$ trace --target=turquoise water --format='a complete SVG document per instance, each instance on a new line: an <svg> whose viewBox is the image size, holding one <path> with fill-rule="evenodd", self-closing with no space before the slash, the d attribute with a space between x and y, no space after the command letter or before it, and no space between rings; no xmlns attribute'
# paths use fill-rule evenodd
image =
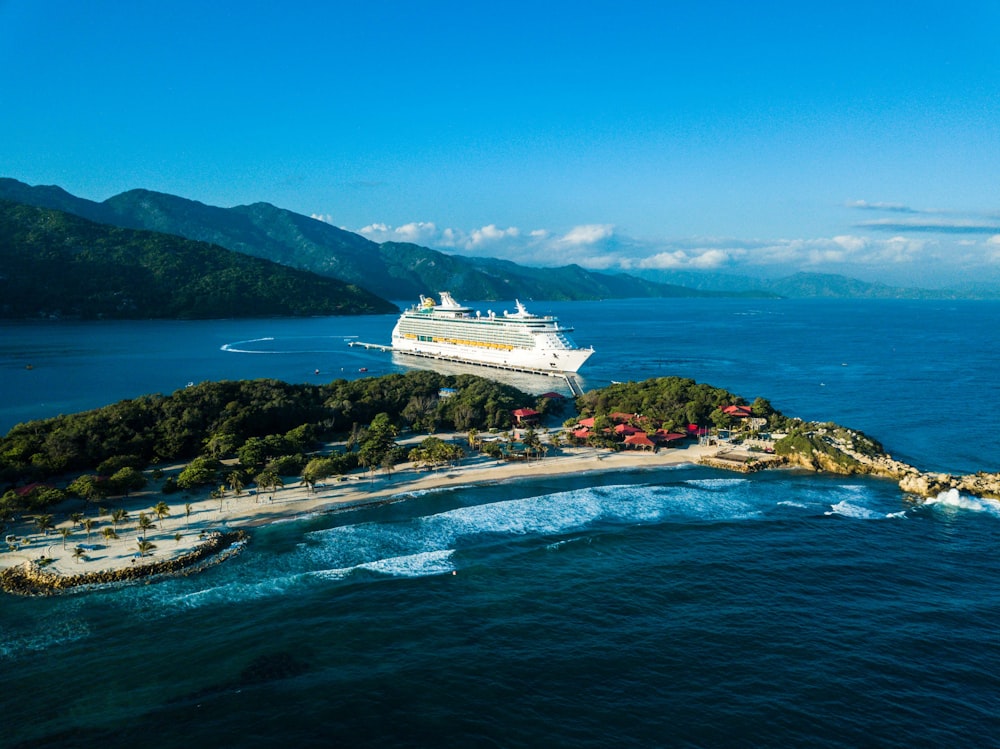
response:
<svg viewBox="0 0 1000 749"><path fill-rule="evenodd" d="M194 577L47 599L0 598L1 744L15 746L594 746L989 746L997 741L1000 658L997 540L1000 535L1000 503L960 497L913 507L891 482L774 472L745 477L689 466L665 471L571 477L428 493L382 507L300 519L258 530L245 553ZM857 426L883 441L896 456L926 468L1000 471L1000 447L988 412L999 396L995 367L1000 304L643 301L544 306L577 326L576 339L599 349L583 373L587 385L676 373L771 401L785 412ZM122 397L212 377L277 376L299 381L394 368L387 355L315 345L325 335L384 340L386 318L357 321L141 323L104 325L97 336L83 326L5 328L0 374L9 382L0 414L30 412L40 395L53 402ZM31 377L48 370L57 385L76 373L75 384L40 394ZM219 347L259 338L269 353L239 354ZM17 351L27 351L36 366L24 369Z"/></svg>

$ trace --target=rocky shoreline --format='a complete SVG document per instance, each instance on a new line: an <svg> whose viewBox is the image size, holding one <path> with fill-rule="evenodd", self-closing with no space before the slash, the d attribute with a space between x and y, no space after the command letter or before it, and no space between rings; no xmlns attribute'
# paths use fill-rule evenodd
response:
<svg viewBox="0 0 1000 749"><path fill-rule="evenodd" d="M47 571L36 562L30 561L0 571L0 590L17 595L42 596L95 587L136 582L142 580L148 582L155 577L191 574L226 559L242 550L249 538L249 534L243 529L229 532L215 532L194 550L182 556L168 560L145 563L122 568L68 575L62 575Z"/></svg>
<svg viewBox="0 0 1000 749"><path fill-rule="evenodd" d="M981 498L1000 500L1000 473L979 472L975 474L957 476L945 473L923 472L913 466L894 459L882 450L879 444L860 432L831 425L815 425L807 434L815 442L821 443L824 449L792 450L784 456L786 464L811 470L846 475L870 475L895 480L903 492L921 499L932 498L953 489Z"/></svg>

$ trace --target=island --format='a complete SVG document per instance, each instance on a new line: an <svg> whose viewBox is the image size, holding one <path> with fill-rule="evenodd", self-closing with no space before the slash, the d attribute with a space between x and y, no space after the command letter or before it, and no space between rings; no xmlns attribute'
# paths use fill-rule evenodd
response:
<svg viewBox="0 0 1000 749"><path fill-rule="evenodd" d="M192 573L243 550L256 526L277 520L403 500L437 488L591 472L656 469L681 463L745 472L782 467L893 479L913 502L953 490L988 498L1000 498L1000 474L965 476L926 473L894 459L871 437L835 424L807 422L781 414L764 397L751 400L678 376L615 384L569 399L556 392L535 396L478 376L415 371L323 385L294 385L274 380L201 383L167 395L150 395L77 414L19 424L0 440L0 521L5 539L0 551L0 588L10 593L43 594Z"/></svg>

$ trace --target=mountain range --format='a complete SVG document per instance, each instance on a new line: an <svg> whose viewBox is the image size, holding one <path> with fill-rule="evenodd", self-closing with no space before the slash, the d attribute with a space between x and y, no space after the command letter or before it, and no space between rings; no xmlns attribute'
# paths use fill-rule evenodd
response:
<svg viewBox="0 0 1000 749"><path fill-rule="evenodd" d="M32 206L0 199L0 318L65 318L98 319L252 317L388 313L398 310L394 305L354 285L170 234L116 227L91 221L63 211Z"/></svg>
<svg viewBox="0 0 1000 749"><path fill-rule="evenodd" d="M159 192L134 189L99 202L79 198L56 186L31 186L12 179L0 178L0 198L75 214L93 221L123 228L151 230L209 243L234 251L358 285L385 299L408 300L444 289L464 300L508 300L515 297L555 300L572 300L631 297L691 297L720 296L717 292L696 290L620 274L597 273L572 265L541 270L501 260L462 257L407 243L378 243L310 217L264 203L222 208Z"/></svg>
<svg viewBox="0 0 1000 749"><path fill-rule="evenodd" d="M610 273L591 271L575 265L539 269L495 258L476 258L449 254L414 244L388 242L380 244L319 220L265 203L223 208L164 193L136 188L99 202L77 197L57 186L31 186L14 179L0 178L0 199L68 212L92 221L121 228L156 231L216 245L229 250L339 280L367 290L384 299L415 300L419 295L445 290L462 300L508 300L515 297L554 300L572 300L639 297L710 297L735 296L809 298L955 298L975 294L896 287L865 282L839 275L800 273L777 279L750 278L732 275L658 272Z"/></svg>

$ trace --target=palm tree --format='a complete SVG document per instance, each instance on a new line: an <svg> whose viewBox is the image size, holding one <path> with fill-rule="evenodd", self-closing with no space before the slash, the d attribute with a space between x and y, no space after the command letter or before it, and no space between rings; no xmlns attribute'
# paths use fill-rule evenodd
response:
<svg viewBox="0 0 1000 749"><path fill-rule="evenodd" d="M160 528L162 531L162 519L165 517L170 515L170 511L168 506L165 502L161 501L151 509L153 510L160 522Z"/></svg>
<svg viewBox="0 0 1000 749"><path fill-rule="evenodd" d="M79 562L81 559L86 560L86 551L80 546L74 547L73 554L74 558Z"/></svg>
<svg viewBox="0 0 1000 749"><path fill-rule="evenodd" d="M155 525L154 521L149 516L142 512L140 512L137 525L138 529L142 531L143 537L143 541L145 540L146 532Z"/></svg>
<svg viewBox="0 0 1000 749"><path fill-rule="evenodd" d="M119 538L116 531L114 527L104 527L101 532L105 540L109 542L112 540Z"/></svg>
<svg viewBox="0 0 1000 749"><path fill-rule="evenodd" d="M39 530L43 532L47 537L49 530L53 529L53 516L49 514L35 516L35 523Z"/></svg>
<svg viewBox="0 0 1000 749"><path fill-rule="evenodd" d="M84 528L87 534L88 541L90 538L91 532L95 524L94 520L90 518L84 518L82 522Z"/></svg>
<svg viewBox="0 0 1000 749"><path fill-rule="evenodd" d="M186 503L185 506L186 525L189 525L189 520L192 509L192 503Z"/></svg>
<svg viewBox="0 0 1000 749"><path fill-rule="evenodd" d="M273 493L276 488L283 486L283 482L276 472L270 469L264 469L255 479L259 492L266 492L270 491L271 495L270 499L273 500Z"/></svg>
<svg viewBox="0 0 1000 749"><path fill-rule="evenodd" d="M81 525L84 515L78 512L70 514L70 519L74 525Z"/></svg>
<svg viewBox="0 0 1000 749"><path fill-rule="evenodd" d="M176 532L174 536L175 542L179 545L180 542L182 538L183 537L181 532Z"/></svg>
<svg viewBox="0 0 1000 749"><path fill-rule="evenodd" d="M72 531L70 528L62 527L57 530L62 535L63 541L63 548L66 549L66 539L71 535Z"/></svg>
<svg viewBox="0 0 1000 749"><path fill-rule="evenodd" d="M128 518L128 511L122 508L117 508L111 514L111 518L114 526L114 530L117 531L117 525L122 522L125 522Z"/></svg>
<svg viewBox="0 0 1000 749"><path fill-rule="evenodd" d="M242 496L241 495L244 485L242 477L238 471L232 471L227 478L229 487L233 492L236 497Z"/></svg>
<svg viewBox="0 0 1000 749"><path fill-rule="evenodd" d="M391 450L383 456L381 467L387 478L390 478L395 466L394 456L393 456Z"/></svg>
<svg viewBox="0 0 1000 749"><path fill-rule="evenodd" d="M140 557L143 557L149 552L156 548L155 544L146 540L144 538L137 541L137 547L140 553Z"/></svg>

